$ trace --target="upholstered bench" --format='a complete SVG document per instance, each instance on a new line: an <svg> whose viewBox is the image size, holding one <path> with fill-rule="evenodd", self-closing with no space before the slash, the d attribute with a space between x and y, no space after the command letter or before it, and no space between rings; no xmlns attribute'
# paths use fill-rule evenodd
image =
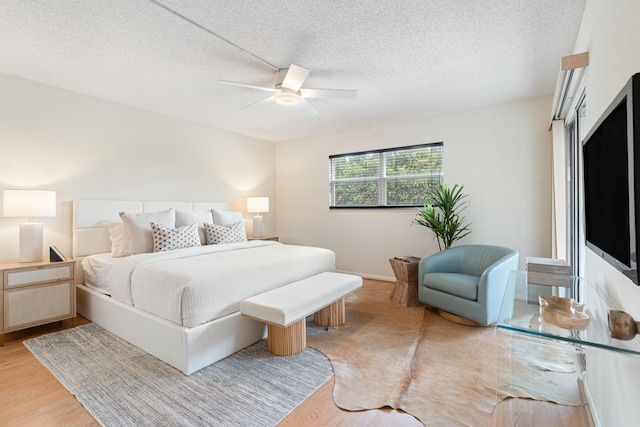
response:
<svg viewBox="0 0 640 427"><path fill-rule="evenodd" d="M306 317L314 313L314 322L321 326L338 326L345 323L345 296L362 286L362 278L354 275L330 272L325 272L278 288L241 301L240 312L244 315L268 324L268 349L273 354L281 356L293 355L302 352L306 346Z"/></svg>

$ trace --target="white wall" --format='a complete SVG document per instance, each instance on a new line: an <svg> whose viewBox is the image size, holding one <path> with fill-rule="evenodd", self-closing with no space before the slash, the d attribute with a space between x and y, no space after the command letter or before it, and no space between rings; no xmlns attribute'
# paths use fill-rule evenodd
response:
<svg viewBox="0 0 640 427"><path fill-rule="evenodd" d="M637 21L640 14L640 3L636 0L588 0L575 49L575 53L589 51L590 61L586 76L587 106L585 119L587 132L632 75L640 70L640 26ZM640 356L617 356L601 351L590 351L587 361L588 370L587 384L595 400L595 409L603 426L626 426L637 425L640 415L640 407L636 403L640 395ZM586 279L600 290L618 306L640 320L640 288L608 264L601 260L591 250L586 249L584 272Z"/></svg>
<svg viewBox="0 0 640 427"><path fill-rule="evenodd" d="M550 230L551 138L548 126L551 97L536 99L402 123L386 124L352 131L314 137L276 144L277 231L282 240L290 243L314 245L330 248L337 253L337 269L390 280L394 276L387 259L397 255L425 256L438 250L433 234L423 227L412 225L416 209L344 210L328 210L328 155L443 141L444 147L445 181L450 184L462 184L470 202L465 215L471 223L472 233L458 243L482 243L508 246L516 249L521 253L520 266L524 267L525 256L551 256Z"/></svg>
<svg viewBox="0 0 640 427"><path fill-rule="evenodd" d="M589 130L632 75L640 71L640 27L637 22L637 18L640 14L640 2L632 0L589 0L576 46L576 51L589 51L590 62L586 75L587 104L585 122L585 134ZM605 290L615 302L620 304L636 317L640 319L640 288L587 250L587 258L585 268L585 275Z"/></svg>
<svg viewBox="0 0 640 427"><path fill-rule="evenodd" d="M57 190L58 214L56 218L44 218L44 241L47 257L49 245L55 245L65 254L71 254L71 201L75 199L167 200L202 201L230 201L234 209L245 210L247 196L269 196L275 201L275 146L271 143L218 130L202 125L133 108L41 84L0 74L0 190L8 188L32 188ZM18 224L26 219L0 217L0 260L18 259ZM265 233L275 232L275 214L264 214ZM252 225L249 214L245 214L248 232Z"/></svg>

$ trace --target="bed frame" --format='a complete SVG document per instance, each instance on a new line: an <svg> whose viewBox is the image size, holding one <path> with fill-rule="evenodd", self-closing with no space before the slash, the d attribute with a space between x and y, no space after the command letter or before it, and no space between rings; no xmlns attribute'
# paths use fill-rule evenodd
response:
<svg viewBox="0 0 640 427"><path fill-rule="evenodd" d="M243 316L238 312L193 328L186 328L113 299L85 285L81 261L87 255L111 252L111 243L105 222L119 220L119 212L151 212L173 208L182 210L199 212L211 209L229 210L229 203L221 202L153 202L131 201L78 200L73 202L73 257L76 262L77 312L91 321L188 375L262 339L267 336L266 324Z"/></svg>

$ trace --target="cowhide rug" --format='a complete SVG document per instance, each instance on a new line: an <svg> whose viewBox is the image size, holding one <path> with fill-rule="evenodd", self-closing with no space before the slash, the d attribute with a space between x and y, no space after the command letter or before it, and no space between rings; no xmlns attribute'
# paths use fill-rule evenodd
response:
<svg viewBox="0 0 640 427"><path fill-rule="evenodd" d="M497 401L509 396L548 400L552 399L532 390L547 390L557 403L581 405L575 370L569 355L549 349L550 357L540 364L536 346L523 347L520 351L513 351L513 361L509 365L505 349L506 341L498 344L496 328L478 328L460 325L447 321L425 307L404 307L389 300L393 283L366 280L363 287L346 299L346 324L330 329L324 334L308 336L306 344L319 350L330 359L335 373L334 402L341 408L353 411L389 407L403 410L429 426L458 425L485 426ZM508 369L498 371L497 366L511 367L513 383L532 385L525 388L509 386ZM550 369L555 370L554 375L565 375L559 378L550 377L545 371ZM526 354L531 361L517 359L518 354ZM497 392L496 382L500 382L501 393ZM519 348L512 338L513 348Z"/></svg>

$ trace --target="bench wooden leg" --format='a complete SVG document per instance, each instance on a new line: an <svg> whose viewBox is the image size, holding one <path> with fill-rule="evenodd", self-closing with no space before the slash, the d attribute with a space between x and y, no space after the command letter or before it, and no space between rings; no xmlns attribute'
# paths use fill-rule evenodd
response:
<svg viewBox="0 0 640 427"><path fill-rule="evenodd" d="M314 323L320 326L328 327L331 326L339 326L345 324L345 298L341 298L341 299L320 310L314 314Z"/></svg>
<svg viewBox="0 0 640 427"><path fill-rule="evenodd" d="M268 351L275 355L282 356L294 355L303 351L306 347L306 319L303 318L286 327L276 325L268 324Z"/></svg>

